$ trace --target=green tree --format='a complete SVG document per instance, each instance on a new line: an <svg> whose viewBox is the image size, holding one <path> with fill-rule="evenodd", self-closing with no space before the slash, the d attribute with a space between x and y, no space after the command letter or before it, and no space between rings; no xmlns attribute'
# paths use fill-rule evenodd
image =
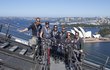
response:
<svg viewBox="0 0 110 70"><path fill-rule="evenodd" d="M98 33L101 34L102 38L103 37L107 35L110 34L110 28L103 28L101 29L100 29Z"/></svg>

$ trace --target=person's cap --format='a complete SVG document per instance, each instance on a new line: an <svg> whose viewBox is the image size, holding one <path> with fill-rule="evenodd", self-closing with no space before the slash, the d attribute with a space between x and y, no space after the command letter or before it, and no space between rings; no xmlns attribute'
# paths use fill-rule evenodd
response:
<svg viewBox="0 0 110 70"><path fill-rule="evenodd" d="M57 25L54 25L54 28L57 28Z"/></svg>
<svg viewBox="0 0 110 70"><path fill-rule="evenodd" d="M34 19L36 19L36 21L40 22L40 18L38 17Z"/></svg>
<svg viewBox="0 0 110 70"><path fill-rule="evenodd" d="M34 19L36 19L36 20L41 18L38 17Z"/></svg>

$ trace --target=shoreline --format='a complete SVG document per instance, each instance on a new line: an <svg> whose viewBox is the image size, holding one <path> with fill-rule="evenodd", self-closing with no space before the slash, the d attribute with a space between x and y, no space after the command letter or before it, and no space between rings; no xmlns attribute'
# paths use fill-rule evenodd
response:
<svg viewBox="0 0 110 70"><path fill-rule="evenodd" d="M110 42L110 38L87 38L83 39L84 41L84 43L91 43L104 42Z"/></svg>

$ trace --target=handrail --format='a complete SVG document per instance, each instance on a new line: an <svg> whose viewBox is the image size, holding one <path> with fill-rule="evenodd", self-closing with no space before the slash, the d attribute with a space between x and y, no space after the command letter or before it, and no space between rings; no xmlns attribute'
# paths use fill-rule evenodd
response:
<svg viewBox="0 0 110 70"><path fill-rule="evenodd" d="M27 26L23 26L21 27L22 26L17 26L13 24L10 24L10 28L11 27L20 28L25 28ZM10 23L1 23L0 25L3 25L4 26L9 24Z"/></svg>
<svg viewBox="0 0 110 70"><path fill-rule="evenodd" d="M96 63L96 64L98 64L104 67L109 67L110 68L110 65L109 64L110 64L109 56L108 55L106 59L101 58L92 54L92 55L87 52L86 52L86 56L89 55L90 57L92 57L92 58L88 58L88 57L86 57L83 59L88 60ZM92 59L95 58L96 60ZM102 61L102 62L99 62L99 61ZM97 60L97 61L96 61Z"/></svg>
<svg viewBox="0 0 110 70"><path fill-rule="evenodd" d="M6 38L9 32L10 23L9 25L8 23L8 27L6 33Z"/></svg>
<svg viewBox="0 0 110 70"><path fill-rule="evenodd" d="M0 32L1 32L3 25L1 23L0 28Z"/></svg>
<svg viewBox="0 0 110 70"><path fill-rule="evenodd" d="M108 62L110 57L107 57L107 59L104 65L105 68Z"/></svg>
<svg viewBox="0 0 110 70"><path fill-rule="evenodd" d="M88 49L88 51L91 51L97 53L97 54L102 56L106 57L108 56L102 53L98 52L97 51L96 49L92 50ZM85 49L85 51L86 51L86 50Z"/></svg>
<svg viewBox="0 0 110 70"><path fill-rule="evenodd" d="M93 55L97 55L94 57L98 57L103 58L101 57L106 58L103 60L106 60L107 57L110 57L106 55L98 52L96 50L92 50L93 53L94 52L98 54L96 54L90 53ZM86 51L85 55L86 53L87 55L88 51L92 51L89 49L90 50ZM108 62L110 62L109 60ZM89 55L90 55L91 54L89 54Z"/></svg>
<svg viewBox="0 0 110 70"><path fill-rule="evenodd" d="M18 37L18 38L23 38L23 39L28 40L32 36L30 35L31 33L30 31L24 32L24 33L21 33L19 32L20 29L23 29L27 27L20 27L20 26L17 26L13 24L4 23L4 24L3 23L0 23L0 25L2 25L1 32L6 33L6 36L10 34L12 35L16 35L16 37ZM21 37L18 35L19 34L22 35L23 34L26 35L26 38L24 38L22 36ZM15 32L18 33L18 34L16 34L12 32ZM27 38L27 39L26 39Z"/></svg>
<svg viewBox="0 0 110 70"><path fill-rule="evenodd" d="M99 60L104 61L105 61L105 60L99 57L92 55L90 56L93 57ZM89 55L90 55L90 54L89 53Z"/></svg>

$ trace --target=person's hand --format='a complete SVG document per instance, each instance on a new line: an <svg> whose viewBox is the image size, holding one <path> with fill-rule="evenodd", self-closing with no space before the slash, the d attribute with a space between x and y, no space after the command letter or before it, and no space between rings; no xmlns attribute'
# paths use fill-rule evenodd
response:
<svg viewBox="0 0 110 70"><path fill-rule="evenodd" d="M23 32L28 31L28 28L26 28L22 30L18 30L19 32Z"/></svg>
<svg viewBox="0 0 110 70"><path fill-rule="evenodd" d="M18 30L20 32L24 32L22 30Z"/></svg>
<svg viewBox="0 0 110 70"><path fill-rule="evenodd" d="M18 32L22 32L22 30L18 29L17 30Z"/></svg>
<svg viewBox="0 0 110 70"><path fill-rule="evenodd" d="M83 53L83 50L81 48L80 52Z"/></svg>

